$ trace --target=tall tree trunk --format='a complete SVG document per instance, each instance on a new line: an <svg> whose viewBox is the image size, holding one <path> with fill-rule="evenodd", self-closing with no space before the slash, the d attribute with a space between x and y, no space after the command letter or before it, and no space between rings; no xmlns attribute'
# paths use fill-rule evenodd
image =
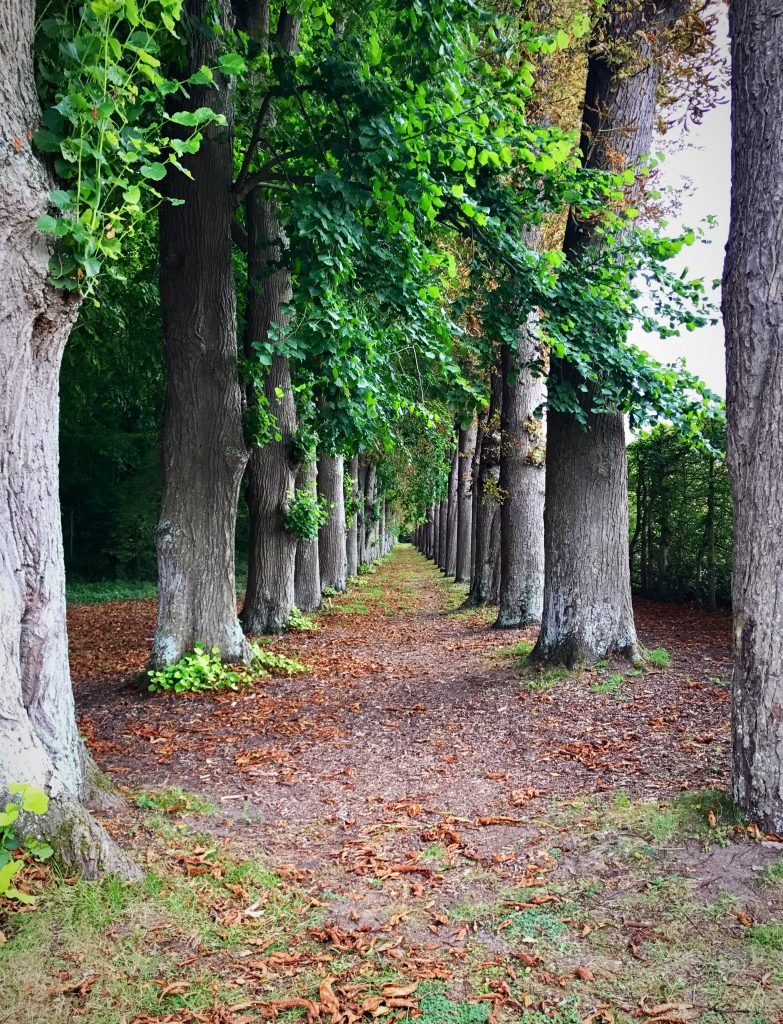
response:
<svg viewBox="0 0 783 1024"><path fill-rule="evenodd" d="M443 571L445 570L448 535L448 502L444 499L439 504L439 544L437 562L439 568Z"/></svg>
<svg viewBox="0 0 783 1024"><path fill-rule="evenodd" d="M469 604L483 606L492 600L495 567L492 543L493 528L499 515L498 492L500 453L500 429L502 381L500 372L493 372L491 382L490 406L482 438L479 464L474 485L475 496L474 509L475 562L471 589L468 599Z"/></svg>
<svg viewBox="0 0 783 1024"><path fill-rule="evenodd" d="M783 18L779 0L733 0L730 9L732 64L732 192L731 225L724 275L723 304L727 341L728 461L731 475L734 515L734 537L732 594L734 622L733 793L744 815L771 832L783 833L783 635L780 606L783 593L783 353L783 282L779 258L783 247L783 84L779 73L783 62Z"/></svg>
<svg viewBox="0 0 783 1024"><path fill-rule="evenodd" d="M359 565L366 564L365 528L367 519L366 497L368 465L364 459L360 457L357 478L357 495L359 502L359 509L357 513L357 557Z"/></svg>
<svg viewBox="0 0 783 1024"><path fill-rule="evenodd" d="M347 574L347 561L344 492L344 471L343 456L337 455L321 454L318 459L317 476L318 493L326 499L329 509L329 519L319 532L319 556L321 587L322 591L327 588L339 592L345 589Z"/></svg>
<svg viewBox="0 0 783 1024"><path fill-rule="evenodd" d="M440 546L440 522L439 505L435 503L432 507L433 539L433 546L431 556L433 563L437 565L437 559Z"/></svg>
<svg viewBox="0 0 783 1024"><path fill-rule="evenodd" d="M347 575L349 579L355 577L358 572L359 557L358 546L359 529L358 522L359 518L358 511L354 511L346 525ZM358 482L359 461L358 456L353 456L348 464L348 475L349 487L353 506L357 502L359 493Z"/></svg>
<svg viewBox="0 0 783 1024"><path fill-rule="evenodd" d="M459 435L457 431L457 438L453 452L448 484L447 510L446 562L444 571L447 576L456 576L457 552L458 502Z"/></svg>
<svg viewBox="0 0 783 1024"><path fill-rule="evenodd" d="M278 633L286 628L294 602L294 579L297 539L284 525L287 504L295 492L296 466L291 458L291 442L298 425L288 359L276 354L264 378L263 389L269 413L274 417L273 438L261 447L253 447L247 471L247 499L250 518L248 576L242 619L245 631L251 633ZM284 309L291 299L291 276L287 267L270 271L269 264L279 261L283 243L274 203L263 200L254 192L246 200L246 221L248 244L248 287L246 317L245 354L250 360L254 355L254 342L267 342L272 325L285 330L289 321ZM257 399L250 394L249 404Z"/></svg>
<svg viewBox="0 0 783 1024"><path fill-rule="evenodd" d="M479 497L477 484L487 416L485 411L478 419L476 438L471 461L471 526L470 549L470 572L468 582L471 588L474 584L476 568L476 557Z"/></svg>
<svg viewBox="0 0 783 1024"><path fill-rule="evenodd" d="M45 817L22 816L16 832L48 839L66 869L82 871L88 878L114 871L130 879L140 874L85 809L82 802L90 798L87 759L78 735L68 661L63 553L58 488L59 371L63 351L79 309L77 296L53 289L48 283L49 243L36 229L36 220L48 211L49 175L32 150L30 139L40 120L32 55L35 9L32 3L10 0L0 8L0 103L5 141L0 178L0 266L4 280L0 303L0 718L0 804L5 805L10 783L26 783L46 790L50 803Z"/></svg>
<svg viewBox="0 0 783 1024"><path fill-rule="evenodd" d="M247 498L250 519L247 587L241 620L246 632L278 633L286 628L294 601L294 579L297 538L283 527L287 504L294 494L296 466L291 457L291 442L298 426L288 358L276 353L263 380L264 397L269 414L274 417L273 437L265 445L252 448L247 471ZM247 294L244 351L248 361L256 357L255 343L269 343L270 328L287 329L289 319L285 308L292 298L291 275L288 268L279 266L286 240L277 218L276 204L252 191L245 200L247 247ZM252 41L266 49L269 29L269 0L257 0L247 5L248 29ZM289 54L297 47L300 19L292 17L283 6L275 35L275 43ZM248 388L248 405L251 409L259 400Z"/></svg>
<svg viewBox="0 0 783 1024"><path fill-rule="evenodd" d="M548 416L547 460L545 502L545 579L542 627L532 658L552 662L591 662L619 651L635 660L639 654L632 608L628 548L627 461L623 415L619 412L587 413L586 429L570 414L554 410ZM684 0L644 0L630 10L625 0L610 0L602 42L589 59L581 145L585 167L616 170L635 166L649 149L655 120L657 91L660 74L660 33L677 19L686 7ZM578 258L594 240L594 223L570 215L564 245L568 258ZM552 361L552 369L570 379L573 371Z"/></svg>
<svg viewBox="0 0 783 1024"><path fill-rule="evenodd" d="M374 505L376 493L376 465L368 462L365 477L363 531L362 543L363 549L363 564L369 564L373 561L372 546L372 540L374 513Z"/></svg>
<svg viewBox="0 0 783 1024"><path fill-rule="evenodd" d="M236 309L231 245L232 201L232 106L228 80L216 73L217 87L190 87L188 96L176 95L171 111L208 106L227 118L227 126L208 125L198 153L184 159L193 180L172 167L162 189L169 198L185 200L181 207L164 202L160 208L160 278L166 387L162 443L163 499L157 533L160 598L151 662L154 666L176 662L197 643L219 648L224 659L246 659L249 651L237 616L234 556L236 511L240 484L248 454L242 430L242 394L237 370ZM175 78L214 64L222 42L206 25L215 6L206 0L188 0L185 9L189 24L184 67L172 68ZM220 0L219 13L223 27L232 27L229 0Z"/></svg>
<svg viewBox="0 0 783 1024"><path fill-rule="evenodd" d="M320 607L322 600L319 559L319 538L310 539L298 538L295 560L294 595L295 605L301 612L311 612ZM296 479L296 489L311 489L314 493L316 489L317 470L315 462L310 462L299 467Z"/></svg>
<svg viewBox="0 0 783 1024"><path fill-rule="evenodd" d="M545 425L535 414L546 398L545 381L531 372L530 365L539 353L532 320L518 331L516 351L508 344L503 345L501 353L502 387L501 438L499 480L501 498L500 521L500 574L499 613L495 625L500 628L517 628L540 621L543 607L544 559Z"/></svg>
<svg viewBox="0 0 783 1024"><path fill-rule="evenodd" d="M457 497L456 559L455 581L467 583L470 579L471 561L472 509L471 477L473 457L477 432L477 423L474 415L469 427L459 429L458 450Z"/></svg>

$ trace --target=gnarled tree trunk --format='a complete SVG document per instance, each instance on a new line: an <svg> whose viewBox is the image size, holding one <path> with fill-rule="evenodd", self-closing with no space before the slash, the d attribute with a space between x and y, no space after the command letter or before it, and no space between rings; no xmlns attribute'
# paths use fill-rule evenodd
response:
<svg viewBox="0 0 783 1024"><path fill-rule="evenodd" d="M160 208L160 278L166 384L162 445L163 493L161 514L156 534L160 591L159 610L151 656L153 666L176 662L197 643L219 648L225 659L245 660L249 651L237 616L234 553L236 511L240 484L248 454L242 430L242 392L237 372L236 307L231 246L232 202L232 105L228 80L216 73L216 87L189 86L189 96L176 95L171 111L208 106L227 117L227 125L206 126L199 152L184 159L193 180L172 167L163 185L168 198L185 200L180 207L164 202ZM217 36L199 28L214 7L205 0L187 0L188 20L185 66L171 69L175 77L195 72L201 65L214 65L221 42ZM219 11L223 26L231 27L230 3L221 0Z"/></svg>
<svg viewBox="0 0 783 1024"><path fill-rule="evenodd" d="M530 324L519 329L516 352L507 343L502 346L501 359L503 395L502 400L499 484L501 498L500 519L500 564L499 613L495 625L500 628L517 628L541 621L544 584L544 541L545 431L543 422L534 415L546 397L544 378L533 375L529 366L538 354L538 345Z"/></svg>
<svg viewBox="0 0 783 1024"><path fill-rule="evenodd" d="M294 593L295 605L301 612L311 612L320 607L322 600L319 560L319 541L317 537L312 539L298 538L295 559ZM310 462L299 467L296 478L296 489L311 489L315 494L317 473L316 462Z"/></svg>
<svg viewBox="0 0 783 1024"><path fill-rule="evenodd" d="M731 227L724 274L723 303L727 340L728 457L733 493L734 535L732 598L734 623L733 792L743 813L766 830L783 834L783 636L780 607L783 594L783 280L779 259L783 246L783 137L780 130L783 102L780 70L783 63L783 10L778 0L731 0L730 17L732 60L732 149L733 161Z"/></svg>
<svg viewBox="0 0 783 1024"><path fill-rule="evenodd" d="M51 180L33 152L30 140L40 118L33 64L34 4L11 0L0 8L0 103L5 141L0 178L0 269L4 278L0 304L0 804L5 804L10 783L27 783L45 790L50 799L47 815L20 817L17 833L47 839L61 862L91 878L113 871L130 879L140 874L86 810L83 803L91 795L84 767L87 759L78 736L69 670L65 610L65 587L58 487L59 370L63 351L80 305L75 295L55 290L47 283L50 246L36 228L36 220L47 211Z"/></svg>
<svg viewBox="0 0 783 1024"><path fill-rule="evenodd" d="M639 653L632 610L628 542L627 462L623 416L620 412L588 413L586 430L571 414L551 410L548 417L545 511L545 583L541 633L532 655L534 659L561 663L591 662L619 651L636 660ZM650 147L655 118L657 90L660 74L660 33L675 21L687 6L684 0L644 0L630 9L624 0L613 0L607 6L603 43L589 59L581 145L585 167L617 170L635 166ZM569 258L578 258L594 241L594 224L570 215L564 247ZM553 360L551 370L568 378L572 371ZM588 407L594 395L587 395Z"/></svg>
<svg viewBox="0 0 783 1024"><path fill-rule="evenodd" d="M319 535L319 554L321 589L329 588L338 592L344 590L346 585L347 567L344 492L343 477L344 473L343 456L322 454L318 458L317 477L318 493L326 499L329 509L329 519L321 529Z"/></svg>

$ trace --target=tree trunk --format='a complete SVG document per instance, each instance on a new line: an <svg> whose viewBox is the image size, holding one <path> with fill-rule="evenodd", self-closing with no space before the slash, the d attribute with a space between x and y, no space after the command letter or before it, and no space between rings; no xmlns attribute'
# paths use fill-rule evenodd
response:
<svg viewBox="0 0 783 1024"><path fill-rule="evenodd" d="M328 588L336 592L344 591L346 585L347 565L344 490L344 473L343 456L322 454L318 458L317 477L318 492L327 500L329 508L329 519L321 529L318 537L321 587L322 591Z"/></svg>
<svg viewBox="0 0 783 1024"><path fill-rule="evenodd" d="M438 567L443 571L445 570L447 546L448 534L448 502L444 499L439 504L438 514L439 516L439 544L437 562Z"/></svg>
<svg viewBox="0 0 783 1024"><path fill-rule="evenodd" d="M322 600L319 560L319 541L317 537L312 539L298 538L295 561L294 593L295 605L302 612L312 612L320 607ZM296 489L310 489L315 493L317 473L315 461L299 467L296 479Z"/></svg>
<svg viewBox="0 0 783 1024"><path fill-rule="evenodd" d="M356 541L357 549L357 559L359 565L366 564L365 528L367 519L366 496L368 464L360 457L357 478L357 495L359 502L359 508L357 512L357 537Z"/></svg>
<svg viewBox="0 0 783 1024"><path fill-rule="evenodd" d="M228 80L216 73L217 87L190 87L188 97L176 95L170 111L208 106L227 117L228 126L206 126L198 153L184 159L193 180L172 167L163 185L167 197L185 200L181 207L164 202L160 208L160 278L164 352L167 378L162 441L163 491L161 515L156 534L160 592L159 610L151 657L152 665L175 663L199 641L208 648L218 647L226 660L246 660L249 651L237 616L234 556L236 510L240 484L248 454L242 430L242 394L237 370L236 311L230 230L233 218L231 98ZM215 63L221 40L197 28L213 9L207 0L188 0L185 18L190 19L185 66L172 69L176 78ZM222 0L221 23L231 28L230 4Z"/></svg>
<svg viewBox="0 0 783 1024"><path fill-rule="evenodd" d="M458 433L457 442L454 448L448 484L447 512L446 562L444 571L447 576L456 576L457 551L458 499L458 476L459 458Z"/></svg>
<svg viewBox="0 0 783 1024"><path fill-rule="evenodd" d="M783 19L779 0L733 0L730 9L732 64L732 193L731 226L724 274L723 305L727 343L728 459L733 493L734 529L732 600L734 621L733 783L734 797L745 815L768 831L783 833L783 635L780 605L783 589L783 359L783 279L780 272L780 253L783 249L783 137L780 132L783 104L780 69L783 64Z"/></svg>
<svg viewBox="0 0 783 1024"><path fill-rule="evenodd" d="M519 329L516 353L505 343L501 350L502 399L499 483L501 497L500 522L500 609L495 625L500 628L517 628L541 621L543 605L544 553L545 424L534 415L546 398L545 381L531 372L530 364L539 354L532 321Z"/></svg>
<svg viewBox="0 0 783 1024"><path fill-rule="evenodd" d="M242 617L245 631L251 633L278 633L286 629L294 601L294 579L297 538L284 527L287 503L294 497L296 468L291 459L291 442L298 425L288 358L274 354L271 366L264 376L263 389L269 413L274 417L273 438L261 447L253 447L247 471L247 499L249 510L249 541L248 578ZM254 342L267 342L272 325L284 330L289 322L284 308L291 299L291 276L286 268L269 272L269 264L279 260L283 243L274 203L262 200L252 192L246 201L246 223L248 243L248 287L246 317L245 354L248 359L254 358ZM248 405L257 399L249 394Z"/></svg>
<svg viewBox="0 0 783 1024"><path fill-rule="evenodd" d="M374 505L376 490L376 466L372 463L367 464L365 479L364 501L363 547L363 563L369 565L373 561L372 546L373 521L374 517Z"/></svg>
<svg viewBox="0 0 783 1024"><path fill-rule="evenodd" d="M478 419L476 438L471 461L470 477L471 503L470 567L468 583L472 589L474 583L476 568L476 557L479 497L477 484L486 422L486 411Z"/></svg>
<svg viewBox="0 0 783 1024"><path fill-rule="evenodd" d="M90 795L84 769L87 759L78 736L68 661L63 553L58 487L59 370L63 351L80 306L76 295L52 289L47 283L50 246L34 225L48 210L49 176L33 152L30 140L41 119L33 69L34 4L11 0L0 9L0 105L6 142L0 178L0 264L4 284L0 301L0 626L0 804L5 804L10 783L27 783L45 790L50 799L47 815L20 817L17 833L46 839L68 871L76 870L91 878L111 872L133 879L141 874L81 805Z"/></svg>
<svg viewBox="0 0 783 1024"><path fill-rule="evenodd" d="M347 555L347 575L349 579L357 576L359 560L358 543L359 533L358 518L358 511L354 511L347 523L346 545ZM348 475L352 504L356 504L359 494L358 483L359 461L358 456L353 456L348 465Z"/></svg>
<svg viewBox="0 0 783 1024"><path fill-rule="evenodd" d="M591 662L620 650L635 660L639 655L632 609L628 542L627 462L623 414L618 412L588 413L586 430L569 414L551 410L548 420L547 461L545 496L545 583L541 633L532 658L562 663ZM684 0L644 0L630 11L624 0L613 0L608 4L602 42L589 59L581 145L585 167L618 170L635 166L651 146L660 68L660 33L679 17L686 6ZM578 258L594 241L594 221L581 221L573 214L569 217L564 247L568 258ZM571 380L573 372L553 359L551 369ZM592 390L585 401L592 404Z"/></svg>
<svg viewBox="0 0 783 1024"><path fill-rule="evenodd" d="M475 563L471 591L468 598L468 604L480 606L486 605L492 600L495 571L495 553L492 544L493 529L499 515L498 492L500 454L500 435L502 378L500 372L493 372L491 382L490 406L482 438L479 464L474 485L475 497L474 509L475 521Z"/></svg>
<svg viewBox="0 0 783 1024"><path fill-rule="evenodd" d="M460 428L458 446L457 501L456 556L455 582L470 582L471 558L472 511L471 475L477 431L477 423L475 415L467 428Z"/></svg>

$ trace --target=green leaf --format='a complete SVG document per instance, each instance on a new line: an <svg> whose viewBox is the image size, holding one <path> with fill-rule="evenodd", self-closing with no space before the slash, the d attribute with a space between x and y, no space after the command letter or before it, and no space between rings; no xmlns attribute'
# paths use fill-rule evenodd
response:
<svg viewBox="0 0 783 1024"><path fill-rule="evenodd" d="M218 68L224 75L231 76L237 76L241 75L248 69L245 61L238 53L229 53L221 56L218 62Z"/></svg>
<svg viewBox="0 0 783 1024"><path fill-rule="evenodd" d="M165 165L159 162L155 162L144 165L140 168L140 173L146 178L157 181L162 180L167 174Z"/></svg>
<svg viewBox="0 0 783 1024"><path fill-rule="evenodd" d="M24 865L23 861L17 861L13 860L0 869L0 894L5 893L12 878L22 869Z"/></svg>
<svg viewBox="0 0 783 1024"><path fill-rule="evenodd" d="M22 800L22 809L27 812L42 815L47 812L49 804L49 799L46 793L41 789L30 785L24 792Z"/></svg>
<svg viewBox="0 0 783 1024"><path fill-rule="evenodd" d="M48 215L42 215L36 222L36 226L40 232L48 234L56 234L58 223L55 217Z"/></svg>
<svg viewBox="0 0 783 1024"><path fill-rule="evenodd" d="M370 35L368 43L368 63L372 66L378 65L381 61L382 57L382 50L378 33L373 31Z"/></svg>
<svg viewBox="0 0 783 1024"><path fill-rule="evenodd" d="M73 193L59 189L55 189L50 192L49 197L50 201L62 211L66 211L70 209L73 204L74 198Z"/></svg>

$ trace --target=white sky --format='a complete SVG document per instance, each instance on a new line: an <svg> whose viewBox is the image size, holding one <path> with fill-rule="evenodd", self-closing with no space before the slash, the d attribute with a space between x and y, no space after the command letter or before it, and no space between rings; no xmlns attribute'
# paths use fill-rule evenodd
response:
<svg viewBox="0 0 783 1024"><path fill-rule="evenodd" d="M721 277L729 223L730 191L730 108L727 102L706 114L701 125L691 125L685 132L674 128L658 148L667 154L660 173L660 189L670 188L678 200L680 209L668 222L673 229L682 226L695 227L710 213L718 219L718 225L707 233L709 244L698 242L686 249L671 265L679 271L687 266L695 277L703 277L709 288L712 281ZM682 356L691 371L696 373L715 391L725 397L724 335L722 323L692 332L682 331L680 337L663 340L638 330L632 340L662 362L669 362ZM726 48L725 26L721 46ZM719 290L713 296L719 306Z"/></svg>

